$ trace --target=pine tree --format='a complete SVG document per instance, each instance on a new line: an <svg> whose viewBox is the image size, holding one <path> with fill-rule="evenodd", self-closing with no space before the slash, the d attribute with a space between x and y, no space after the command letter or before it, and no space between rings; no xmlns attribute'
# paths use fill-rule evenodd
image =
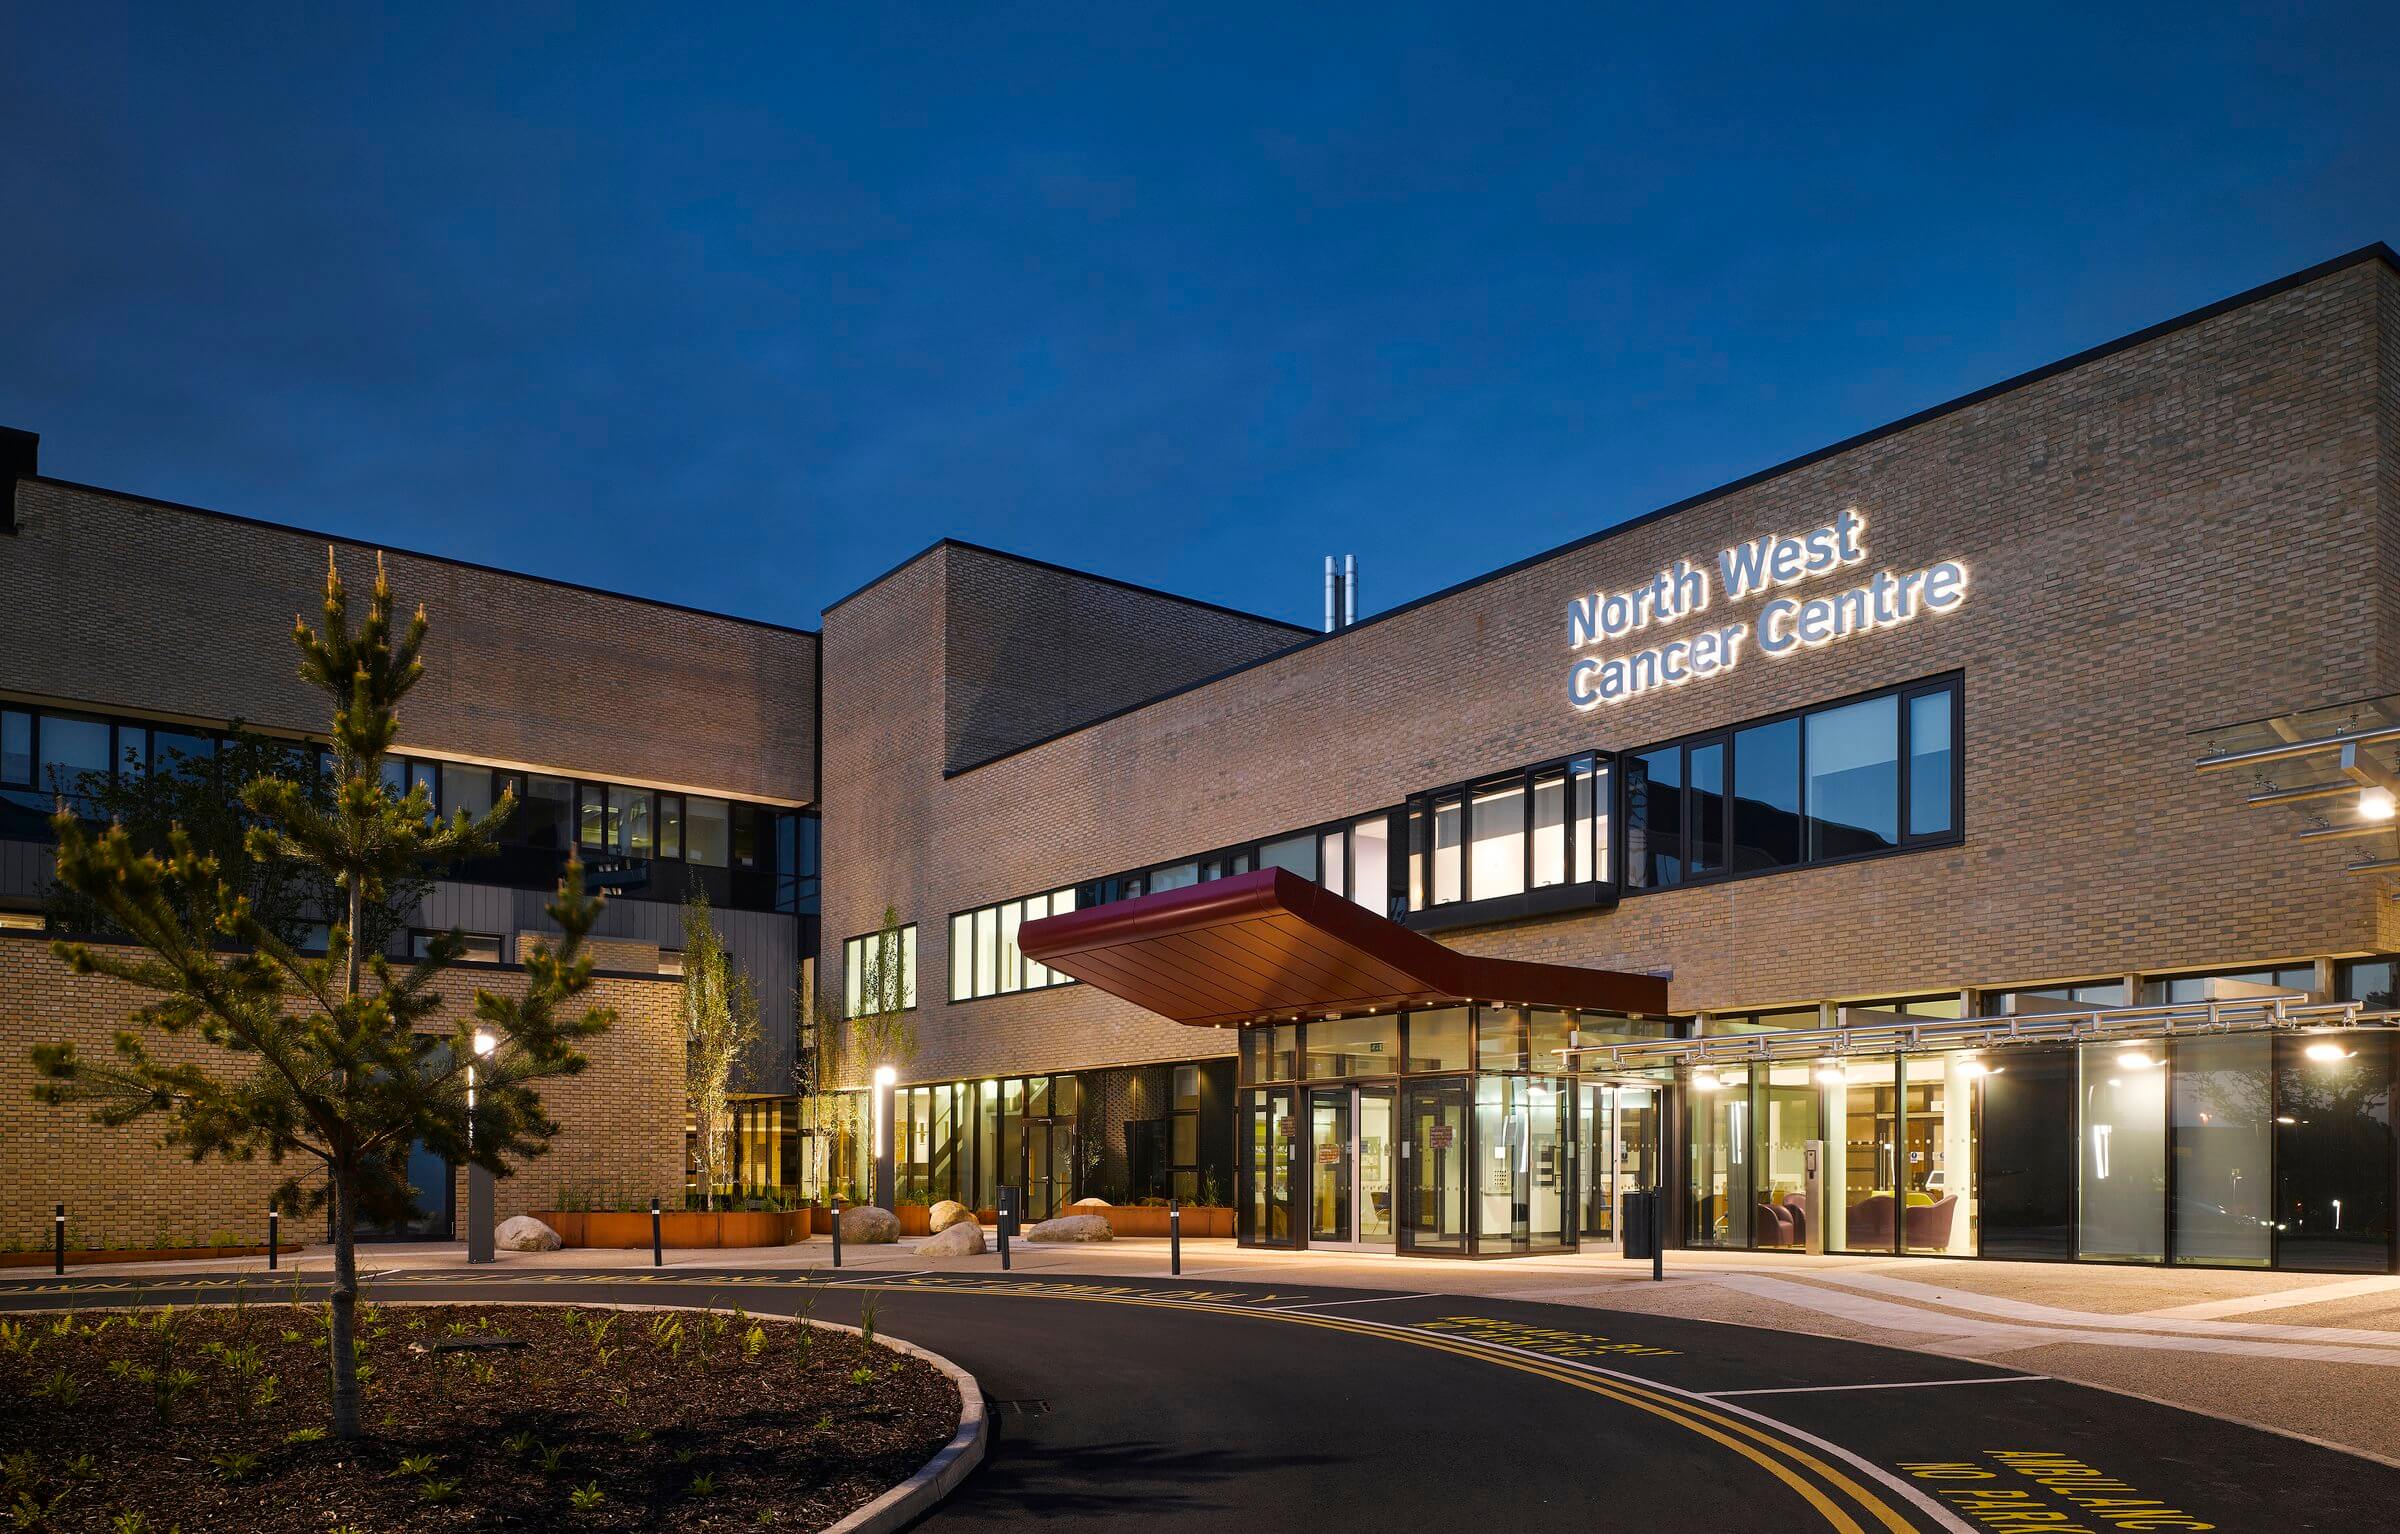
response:
<svg viewBox="0 0 2400 1534"><path fill-rule="evenodd" d="M329 551L323 632L294 620L301 675L333 699L334 791L329 799L288 776L258 777L242 793L260 823L248 830L249 850L260 861L289 860L330 880L340 896L324 957L308 958L267 925L180 828L163 856L140 851L121 825L95 835L65 811L56 817L58 880L100 908L139 952L60 941L53 948L76 974L112 976L154 994L117 1036L113 1061L88 1063L63 1043L33 1050L41 1101L94 1103L93 1119L115 1127L162 1115L166 1141L196 1161L310 1158L322 1176L288 1178L277 1196L305 1209L330 1206L334 1255L329 1372L335 1434L355 1438L361 1421L354 1345L359 1219L399 1220L414 1208L406 1170L411 1143L506 1176L511 1162L541 1154L559 1127L542 1110L535 1083L586 1068L576 1045L612 1024L608 1009L575 1005L592 981L582 946L600 907L571 861L548 912L565 935L523 957L528 982L522 999L477 989L471 1014L441 1025L437 980L465 946L453 930L404 970L352 940L396 887L486 850L514 805L506 796L480 820L437 821L422 786L396 796L381 777L404 696L420 681L427 620L421 606L395 644L390 586L380 564L366 618L353 633L346 593ZM203 1065L153 1057L147 1032L196 1037L221 1052Z"/></svg>

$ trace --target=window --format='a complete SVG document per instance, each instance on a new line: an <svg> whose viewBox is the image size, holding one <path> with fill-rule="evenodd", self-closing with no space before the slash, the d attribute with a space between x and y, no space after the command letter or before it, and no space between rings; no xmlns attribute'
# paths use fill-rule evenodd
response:
<svg viewBox="0 0 2400 1534"><path fill-rule="evenodd" d="M1668 747L1630 757L1626 770L1627 884L1641 888L1662 888L1682 882L1684 867L1682 847L1682 747Z"/></svg>
<svg viewBox="0 0 2400 1534"><path fill-rule="evenodd" d="M1258 853L1258 866L1283 868L1312 881L1317 880L1319 871L1318 840L1314 832L1284 838L1262 844Z"/></svg>
<svg viewBox="0 0 2400 1534"><path fill-rule="evenodd" d="M876 932L844 940L844 1017L856 1018L916 1008L916 929L914 923L899 927L895 933ZM886 937L893 939L893 946L887 950Z"/></svg>
<svg viewBox="0 0 2400 1534"><path fill-rule="evenodd" d="M461 962L498 964L504 962L503 939L499 934L461 933L465 943L458 957ZM413 961L428 958L433 943L446 934L424 929L411 929L408 955Z"/></svg>
<svg viewBox="0 0 2400 1534"><path fill-rule="evenodd" d="M1394 1074L1398 1069L1400 1020L1396 1013L1312 1022L1307 1025L1305 1044L1306 1074L1311 1080Z"/></svg>
<svg viewBox="0 0 2400 1534"><path fill-rule="evenodd" d="M1017 938L1023 924L1077 909L1077 890L1069 888L955 914L950 918L949 1000L957 1001L1072 984L1073 979L1023 954Z"/></svg>
<svg viewBox="0 0 2400 1534"><path fill-rule="evenodd" d="M1897 765L1897 699L1888 695L1805 716L1805 781L1810 860L1825 860L1890 849L1899 842L1899 779Z"/></svg>
<svg viewBox="0 0 2400 1534"><path fill-rule="evenodd" d="M88 801L78 792L87 773L106 777L110 771L110 726L103 721L58 714L45 714L39 724L36 787L45 793L63 796L79 812L89 810Z"/></svg>
<svg viewBox="0 0 2400 1534"><path fill-rule="evenodd" d="M2228 973L2144 978L2141 988L2142 1005L2185 1005L2216 999L2230 1000L2272 989L2308 993L2315 985L2313 965L2301 965Z"/></svg>
<svg viewBox="0 0 2400 1534"><path fill-rule="evenodd" d="M1950 680L1901 688L1643 750L1625 757L1626 885L1644 890L1892 851L1914 845L1955 840L1959 826L1958 682Z"/></svg>
<svg viewBox="0 0 2400 1534"><path fill-rule="evenodd" d="M681 859L683 851L684 801L682 795L660 794L655 798L656 826L656 856Z"/></svg>
<svg viewBox="0 0 2400 1534"><path fill-rule="evenodd" d="M1792 866L1801 861L1800 772L1800 720L1789 718L1734 733L1734 785L1727 867L1737 873Z"/></svg>
<svg viewBox="0 0 2400 1534"><path fill-rule="evenodd" d="M688 862L713 867L726 867L728 859L730 806L726 800L693 796L685 799L685 857Z"/></svg>
<svg viewBox="0 0 2400 1534"><path fill-rule="evenodd" d="M452 763L444 763L439 766L441 805L446 816L464 812L472 820L479 820L489 812L494 801L492 769Z"/></svg>
<svg viewBox="0 0 2400 1534"><path fill-rule="evenodd" d="M1408 805L1410 848L1409 900L1414 910L1524 896L1529 891L1605 880L1607 830L1595 807L1604 802L1605 767L1590 756L1528 768L1414 796ZM1389 831L1376 838L1371 856L1377 868L1384 867ZM1364 839L1370 824L1381 830L1380 822L1360 822L1357 834Z"/></svg>
<svg viewBox="0 0 2400 1534"><path fill-rule="evenodd" d="M1390 882L1390 820L1388 816L1377 816L1353 823L1350 834L1352 863L1348 897L1378 914L1388 914Z"/></svg>
<svg viewBox="0 0 2400 1534"><path fill-rule="evenodd" d="M24 711L0 711L0 785L30 787L33 779L32 716Z"/></svg>
<svg viewBox="0 0 2400 1534"><path fill-rule="evenodd" d="M531 774L525 781L522 806L512 818L508 833L535 849L563 851L569 847L576 813L575 784L565 779Z"/></svg>

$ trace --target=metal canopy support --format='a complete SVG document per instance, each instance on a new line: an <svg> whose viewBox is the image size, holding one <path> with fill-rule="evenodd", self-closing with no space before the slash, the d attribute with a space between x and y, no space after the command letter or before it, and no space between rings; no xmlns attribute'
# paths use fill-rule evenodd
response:
<svg viewBox="0 0 2400 1534"><path fill-rule="evenodd" d="M1839 1007L1840 1026L1824 1029L1788 1030L1676 1040L1640 1041L1572 1047L1557 1051L1567 1068L1589 1072L1657 1070L1677 1067L1815 1059L1853 1055L1996 1049L2039 1044L2127 1041L2266 1030L2315 1030L2400 1027L2400 1011L2370 1011L2358 1002L2315 1002L2289 995L2152 1006L1967 1019L1924 1018L1851 1007Z"/></svg>
<svg viewBox="0 0 2400 1534"><path fill-rule="evenodd" d="M2308 824L2295 838L2305 844L2366 838L2391 838L2400 828L2400 694L2361 699L2195 731L2206 750L2194 763L2200 774L2249 771L2255 788L2245 802L2255 808L2299 807ZM2382 852L2351 860L2344 871L2378 874L2400 866L2400 840L2392 840ZM2305 767L2309 780L2289 787L2271 775L2283 763ZM2329 767L2337 776L2320 776Z"/></svg>

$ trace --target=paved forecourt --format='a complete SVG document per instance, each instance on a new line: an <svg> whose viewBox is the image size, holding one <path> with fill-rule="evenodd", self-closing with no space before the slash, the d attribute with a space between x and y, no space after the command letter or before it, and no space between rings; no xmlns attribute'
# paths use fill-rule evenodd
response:
<svg viewBox="0 0 2400 1534"><path fill-rule="evenodd" d="M2357 1529L2400 1500L2400 1472L2332 1449L2018 1370L1851 1342L1673 1317L1411 1290L1024 1273L560 1268L538 1270L385 1272L369 1281L377 1300L726 1305L847 1322L872 1298L879 1327L948 1356L975 1374L994 1404L996 1434L990 1459L925 1526L946 1529L1022 1523L1094 1528L1133 1516L1174 1528L1413 1529L1502 1516L1510 1529L1586 1529L1640 1520L1673 1530L1971 1530ZM291 1283L254 1274L17 1278L0 1283L0 1309L148 1303L282 1299Z"/></svg>

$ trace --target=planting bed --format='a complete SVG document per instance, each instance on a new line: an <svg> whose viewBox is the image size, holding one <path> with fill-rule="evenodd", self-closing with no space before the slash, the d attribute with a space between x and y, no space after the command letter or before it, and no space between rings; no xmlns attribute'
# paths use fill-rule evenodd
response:
<svg viewBox="0 0 2400 1534"><path fill-rule="evenodd" d="M269 1302L241 1306L0 1319L0 1519L49 1530L377 1534L381 1531L821 1529L915 1473L958 1428L958 1387L924 1361L838 1331L717 1312L576 1311L567 1307L361 1306L365 1438L348 1444L326 1437L325 1308Z"/></svg>

